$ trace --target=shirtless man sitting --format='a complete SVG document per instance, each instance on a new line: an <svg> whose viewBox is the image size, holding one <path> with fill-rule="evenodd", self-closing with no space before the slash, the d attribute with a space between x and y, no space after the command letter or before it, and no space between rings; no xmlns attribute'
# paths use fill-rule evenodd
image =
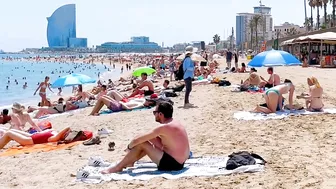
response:
<svg viewBox="0 0 336 189"><path fill-rule="evenodd" d="M190 151L188 137L185 128L177 121L173 120L172 116L173 114L173 107L170 103L162 102L156 108L153 112L156 121L160 123L161 125L148 133L144 135L137 137L130 142L126 149L128 152L124 158L118 164L113 167L101 172L104 174L121 172L124 168L128 167L133 166L134 163L142 158L146 155L157 165L160 171L177 171L183 169L185 161L188 159Z"/></svg>
<svg viewBox="0 0 336 189"><path fill-rule="evenodd" d="M154 87L153 83L149 80L147 80L147 73L142 73L141 76L141 80L138 87L136 87L133 93L129 96L126 98L131 98L139 94L144 94L146 96L150 96L148 95L154 94ZM148 87L148 90L142 90L142 88L145 88L143 87Z"/></svg>
<svg viewBox="0 0 336 189"><path fill-rule="evenodd" d="M278 74L274 73L273 68L274 67L269 67L267 70L268 74L270 74L270 77L268 81L267 81L262 77L260 75L260 77L262 81L259 86L261 88L265 88L263 87L270 88L271 88L280 84L280 76Z"/></svg>

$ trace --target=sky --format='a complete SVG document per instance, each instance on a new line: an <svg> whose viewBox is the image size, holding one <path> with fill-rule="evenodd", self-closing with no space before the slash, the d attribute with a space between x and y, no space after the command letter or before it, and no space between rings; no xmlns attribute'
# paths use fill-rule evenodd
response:
<svg viewBox="0 0 336 189"><path fill-rule="evenodd" d="M25 48L39 48L48 46L46 37L47 19L57 8L63 5L72 3L76 4L77 30L77 37L83 37L88 38L88 43L89 47L107 42L116 42L129 41L132 36L149 36L150 40L164 46L171 46L177 43L181 43L195 41L204 41L207 43L212 41L212 37L217 33L223 39L228 37L232 27L235 27L236 15L239 12L253 12L253 7L259 5L259 0L149 0L64 0L0 0L0 49L9 52L19 51ZM275 26L287 22L303 25L304 19L304 0L262 0L263 5L272 7L272 14Z"/></svg>

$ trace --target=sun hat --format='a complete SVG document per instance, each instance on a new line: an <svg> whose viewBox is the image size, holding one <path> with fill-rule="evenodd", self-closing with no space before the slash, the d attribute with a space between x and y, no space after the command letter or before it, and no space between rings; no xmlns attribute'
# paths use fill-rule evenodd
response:
<svg viewBox="0 0 336 189"><path fill-rule="evenodd" d="M191 46L187 46L185 50L185 54L193 54L193 47Z"/></svg>
<svg viewBox="0 0 336 189"><path fill-rule="evenodd" d="M13 109L17 111L22 112L24 110L24 106L23 106L20 104L16 102L14 104L13 102L12 109Z"/></svg>

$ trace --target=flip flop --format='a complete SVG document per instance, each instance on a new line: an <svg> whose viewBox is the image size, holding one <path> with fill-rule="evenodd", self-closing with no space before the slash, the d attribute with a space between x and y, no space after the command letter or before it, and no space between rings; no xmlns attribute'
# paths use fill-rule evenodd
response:
<svg viewBox="0 0 336 189"><path fill-rule="evenodd" d="M84 145L94 145L95 144L99 145L101 142L100 138L98 136L96 137L90 139L90 140L83 142Z"/></svg>

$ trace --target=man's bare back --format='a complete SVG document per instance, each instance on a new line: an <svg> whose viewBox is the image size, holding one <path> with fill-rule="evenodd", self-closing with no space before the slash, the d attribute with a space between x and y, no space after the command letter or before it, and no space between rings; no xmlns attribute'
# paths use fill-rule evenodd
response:
<svg viewBox="0 0 336 189"><path fill-rule="evenodd" d="M181 123L177 121L173 121L169 123L161 126L160 127L160 133L161 133L158 137L162 140L158 140L161 142L162 150L172 156L177 161L182 164L183 163L188 159L190 151L188 137L185 129L181 124Z"/></svg>
<svg viewBox="0 0 336 189"><path fill-rule="evenodd" d="M272 85L276 86L280 84L280 76L278 74L273 73L272 75L271 73L268 83L270 84L274 84Z"/></svg>

